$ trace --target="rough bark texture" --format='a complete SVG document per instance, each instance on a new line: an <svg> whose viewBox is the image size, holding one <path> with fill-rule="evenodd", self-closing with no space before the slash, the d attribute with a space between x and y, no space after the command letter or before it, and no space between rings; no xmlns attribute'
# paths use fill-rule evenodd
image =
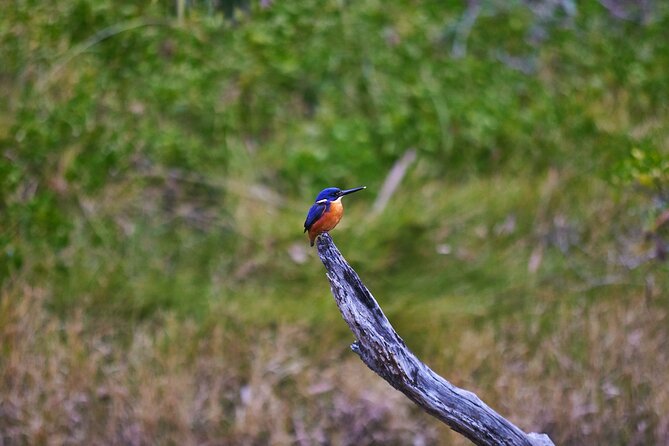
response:
<svg viewBox="0 0 669 446"><path fill-rule="evenodd" d="M317 242L318 253L326 269L333 295L344 319L357 339L351 347L368 367L426 411L447 424L452 429L460 433L477 445L540 446L555 446L547 435L524 432L490 408L473 393L455 386L434 372L414 355L395 331L372 295L338 250L328 233L320 236Z"/></svg>

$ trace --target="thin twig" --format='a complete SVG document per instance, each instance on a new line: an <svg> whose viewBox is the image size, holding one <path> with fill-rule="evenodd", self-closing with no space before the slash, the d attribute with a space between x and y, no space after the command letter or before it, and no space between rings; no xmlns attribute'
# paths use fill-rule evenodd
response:
<svg viewBox="0 0 669 446"><path fill-rule="evenodd" d="M397 160L388 174L385 180L377 198L372 207L372 214L377 215L381 213L400 184L409 166L413 163L416 158L416 150L412 148L407 150L401 158Z"/></svg>
<svg viewBox="0 0 669 446"><path fill-rule="evenodd" d="M83 42L69 49L58 59L61 59L50 68L36 83L37 90L40 91L47 86L52 80L70 61L102 42L121 33L143 27L154 26L170 26L170 23L164 20L154 20L137 19L113 25L99 31Z"/></svg>

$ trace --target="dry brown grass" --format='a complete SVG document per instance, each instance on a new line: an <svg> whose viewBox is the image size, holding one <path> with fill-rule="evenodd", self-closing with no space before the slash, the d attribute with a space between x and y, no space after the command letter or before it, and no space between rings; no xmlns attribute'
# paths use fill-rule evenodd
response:
<svg viewBox="0 0 669 446"><path fill-rule="evenodd" d="M136 328L130 333L118 333L113 326L88 326L79 314L61 323L43 309L44 290L27 288L17 292L3 293L0 325L2 355L0 366L0 428L2 444L237 444L241 445L288 444L433 444L436 440L434 422L426 416L415 416L417 410L399 394L380 381L352 356L344 360L326 355L316 364L300 352L307 338L302 331L294 328L282 328L254 335L226 327L224 322L202 329L189 322L168 318Z"/></svg>
<svg viewBox="0 0 669 446"><path fill-rule="evenodd" d="M2 352L0 359L0 426L2 444L179 444L300 445L323 444L469 444L466 440L446 429L376 377L350 352L306 354L309 338L304 327L282 327L255 333L222 318L204 328L186 320L164 317L131 329L102 323L89 324L79 313L60 321L43 308L47 293L40 289L5 290L1 300L0 325ZM604 300L576 308L566 306L553 309L556 329L547 335L545 327L512 320L496 329L464 330L454 344L454 362L444 374L458 385L477 391L485 401L526 430L548 432L557 444L647 445L669 443L669 391L664 383L669 366L667 313L640 296L625 303Z"/></svg>
<svg viewBox="0 0 669 446"><path fill-rule="evenodd" d="M667 313L639 297L621 305L620 301L603 301L576 309L571 308L556 312L556 328L551 335L542 337L537 326L529 329L511 323L496 340L491 331L482 336L488 340L485 347L496 354L500 361L494 383L497 394L497 407L525 428L548 432L556 443L562 445L604 444L611 445L632 445L669 444L669 389L665 386L669 365Z"/></svg>

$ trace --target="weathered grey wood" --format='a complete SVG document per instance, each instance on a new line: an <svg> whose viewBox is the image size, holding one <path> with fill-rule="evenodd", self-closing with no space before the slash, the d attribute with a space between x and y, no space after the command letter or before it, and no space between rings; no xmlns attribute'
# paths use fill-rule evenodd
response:
<svg viewBox="0 0 669 446"><path fill-rule="evenodd" d="M320 235L317 245L319 255L326 269L333 295L344 319L357 339L351 347L368 367L426 411L447 424L452 429L460 433L477 445L534 446L555 446L546 434L527 434L490 408L473 393L455 386L434 372L414 355L395 331L372 295L338 250L328 233Z"/></svg>

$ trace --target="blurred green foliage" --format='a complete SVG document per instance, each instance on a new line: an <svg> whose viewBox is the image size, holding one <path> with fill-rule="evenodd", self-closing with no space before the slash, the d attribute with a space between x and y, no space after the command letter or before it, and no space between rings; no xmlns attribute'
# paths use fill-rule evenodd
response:
<svg viewBox="0 0 669 446"><path fill-rule="evenodd" d="M265 8L255 2L226 15L209 2L189 4L178 19L172 7L159 3L78 1L57 4L23 1L13 3L0 18L2 105L0 123L3 268L4 279L25 267L68 288L56 294L75 297L102 273L111 282L96 290L104 296L128 296L129 302L155 301L158 306L184 300L173 293L194 286L193 295L202 295L212 263L225 275L239 268L250 255L253 265L264 264L272 272L286 267L256 253L296 238L299 216L279 227L265 224L263 210L237 212L240 201L254 190L273 190L273 206L298 213L322 186L366 184L377 190L394 161L410 147L418 150L420 171L412 186L445 179L448 184L478 176L515 175L537 178L551 166L576 176L604 177L639 144L654 148L656 156L643 158L643 172L630 168L641 181L660 167L666 157L669 92L666 6L658 4L647 22L617 20L599 5L579 5L578 12L556 8L548 18L519 1L506 5L483 1L470 30L462 25L469 13L460 2L321 2L276 2ZM378 233L379 240L401 245L403 260L416 255L413 242L431 226L434 214L420 208L400 210L394 235ZM383 258L374 251L384 243L372 243L370 257ZM170 268L177 272L174 277L163 277ZM142 259L130 267L128 259Z"/></svg>
<svg viewBox="0 0 669 446"><path fill-rule="evenodd" d="M321 186L365 183L377 190L393 162L410 147L418 150L420 174L413 187L431 181L455 182L476 176L517 175L537 178L551 166L577 175L604 177L639 144L655 148L657 156L646 159L646 170L653 173L666 154L669 92L666 6L659 5L646 23L617 20L598 5L579 5L578 12L555 9L549 19L518 1L507 5L484 1L470 31L461 26L470 12L459 2L327 2L276 2L265 8L254 2L226 16L209 2L189 4L180 18L163 3L78 1L53 4L25 1L12 3L0 19L2 104L0 123L3 266L3 278L26 267L59 282L75 281L64 295L77 296L85 282L102 273L111 281L102 295L127 296L131 302L158 299L159 306L184 299L174 296L175 283L207 283L209 265L219 263L224 275L238 268L249 255L258 263L273 261L254 252L293 239L299 231L299 219L264 230L262 210L252 215L234 211L242 196L254 188L272 190L277 203L307 203ZM403 258L410 260L413 242L431 223L424 209L402 210L391 242L403 244ZM138 276L155 291L145 290L128 278ZM172 267L178 274L173 278L159 277ZM143 259L130 268L127 257ZM196 284L193 294L206 294Z"/></svg>
<svg viewBox="0 0 669 446"><path fill-rule="evenodd" d="M620 179L635 183L650 191L663 201L664 206L669 203L669 157L664 153L653 147L642 149L636 147L631 150L629 158L622 162L618 175Z"/></svg>
<svg viewBox="0 0 669 446"><path fill-rule="evenodd" d="M306 348L321 349L321 340L348 336L330 300L320 265L301 232L304 213L322 187L368 185L368 190L347 201L348 214L334 238L378 298L404 337L439 365L448 366L450 337L462 324L504 326L528 318L512 337L525 339L529 355L544 342L539 333L560 333L557 321L569 320L594 298L626 300L630 289L653 296L666 284L667 264L647 261L640 216L666 209L669 177L669 6L663 2L620 2L619 10L599 2L499 1L225 1L152 2L75 0L55 3L21 0L5 4L0 15L0 281L5 287L26 285L46 290L48 308L64 318L81 309L94 323L110 319L120 332L166 311L210 325L219 316L235 334L238 326L270 327L331 322ZM376 216L368 212L392 165L411 147L418 156L387 208ZM586 362L592 351L577 340L564 343L575 363ZM650 188L656 203L629 187L631 183ZM608 427L598 440L620 432Z"/></svg>

